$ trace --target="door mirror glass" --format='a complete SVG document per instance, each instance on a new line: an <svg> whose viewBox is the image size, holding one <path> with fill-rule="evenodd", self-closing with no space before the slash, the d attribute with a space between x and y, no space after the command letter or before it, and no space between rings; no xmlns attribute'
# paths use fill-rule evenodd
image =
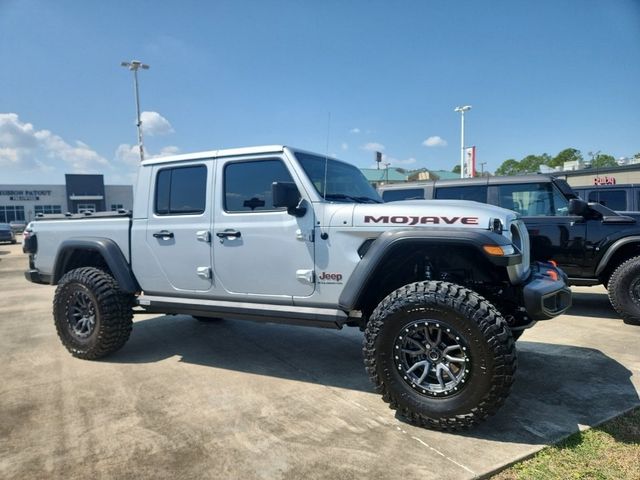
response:
<svg viewBox="0 0 640 480"><path fill-rule="evenodd" d="M588 210L588 203L581 199L577 198L572 198L569 202L569 207L568 211L570 215L585 216Z"/></svg>

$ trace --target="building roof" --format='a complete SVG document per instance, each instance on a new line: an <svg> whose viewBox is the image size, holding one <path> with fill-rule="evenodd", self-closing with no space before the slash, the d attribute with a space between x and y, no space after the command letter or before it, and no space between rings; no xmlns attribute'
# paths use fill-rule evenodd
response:
<svg viewBox="0 0 640 480"><path fill-rule="evenodd" d="M387 170L388 169L361 168L361 170L368 182L402 182L407 181L408 175L391 168Z"/></svg>
<svg viewBox="0 0 640 480"><path fill-rule="evenodd" d="M445 170L430 170L430 172L436 175L441 179L443 180L447 180L451 179L451 180L460 178L460 174Z"/></svg>

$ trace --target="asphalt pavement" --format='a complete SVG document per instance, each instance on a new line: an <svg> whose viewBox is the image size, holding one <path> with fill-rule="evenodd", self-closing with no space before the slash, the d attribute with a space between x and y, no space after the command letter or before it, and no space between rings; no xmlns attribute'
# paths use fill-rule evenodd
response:
<svg viewBox="0 0 640 480"><path fill-rule="evenodd" d="M123 349L100 362L75 359L59 343L52 320L51 307L54 287L29 284L22 275L28 263L19 245L0 245L0 479L49 478L98 478L333 479L376 478L466 479L486 476L580 429L588 428L640 404L640 328L624 324L610 307L603 287L574 288L574 306L568 315L536 325L518 341L518 372L512 392L504 407L480 427L458 434L434 432L401 422L374 391L364 371L361 353L362 334L355 328L339 331L238 321L201 323L188 316L136 315L132 336Z"/></svg>

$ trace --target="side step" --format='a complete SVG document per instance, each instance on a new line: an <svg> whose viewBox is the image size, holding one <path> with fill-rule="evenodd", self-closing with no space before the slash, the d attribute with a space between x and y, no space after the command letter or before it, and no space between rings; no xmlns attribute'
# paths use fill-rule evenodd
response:
<svg viewBox="0 0 640 480"><path fill-rule="evenodd" d="M137 300L138 305L148 313L183 314L187 315L217 317L264 322L278 323L339 329L349 320L346 313L340 310L334 309L281 305L197 299L141 295Z"/></svg>

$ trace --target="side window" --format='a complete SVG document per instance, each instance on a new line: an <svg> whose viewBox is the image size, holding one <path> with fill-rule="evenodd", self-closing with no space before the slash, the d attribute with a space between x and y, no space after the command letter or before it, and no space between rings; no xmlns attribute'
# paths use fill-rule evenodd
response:
<svg viewBox="0 0 640 480"><path fill-rule="evenodd" d="M487 202L487 185L468 185L470 186L447 187L437 187L434 198L439 199L450 199L467 200L485 203Z"/></svg>
<svg viewBox="0 0 640 480"><path fill-rule="evenodd" d="M155 201L155 212L159 215L175 215L200 214L205 212L207 175L207 167L203 165L180 167L163 169L158 172L156 180Z"/></svg>
<svg viewBox="0 0 640 480"><path fill-rule="evenodd" d="M425 194L424 189L420 188L414 188L412 189L395 189L387 190L382 192L382 197L385 202L414 199L425 199Z"/></svg>
<svg viewBox="0 0 640 480"><path fill-rule="evenodd" d="M589 202L597 202L613 210L623 211L627 211L627 206L626 191L621 189L614 189L610 190L593 191L589 193Z"/></svg>
<svg viewBox="0 0 640 480"><path fill-rule="evenodd" d="M498 187L499 195L499 206L515 211L524 216L566 216L568 213L568 200L558 191L556 191L550 183L530 183L526 184L513 184L501 185Z"/></svg>
<svg viewBox="0 0 640 480"><path fill-rule="evenodd" d="M226 212L253 212L282 210L274 208L272 194L272 182L294 182L284 163L278 159L272 160L264 160L230 163L225 166L224 173L224 203Z"/></svg>

